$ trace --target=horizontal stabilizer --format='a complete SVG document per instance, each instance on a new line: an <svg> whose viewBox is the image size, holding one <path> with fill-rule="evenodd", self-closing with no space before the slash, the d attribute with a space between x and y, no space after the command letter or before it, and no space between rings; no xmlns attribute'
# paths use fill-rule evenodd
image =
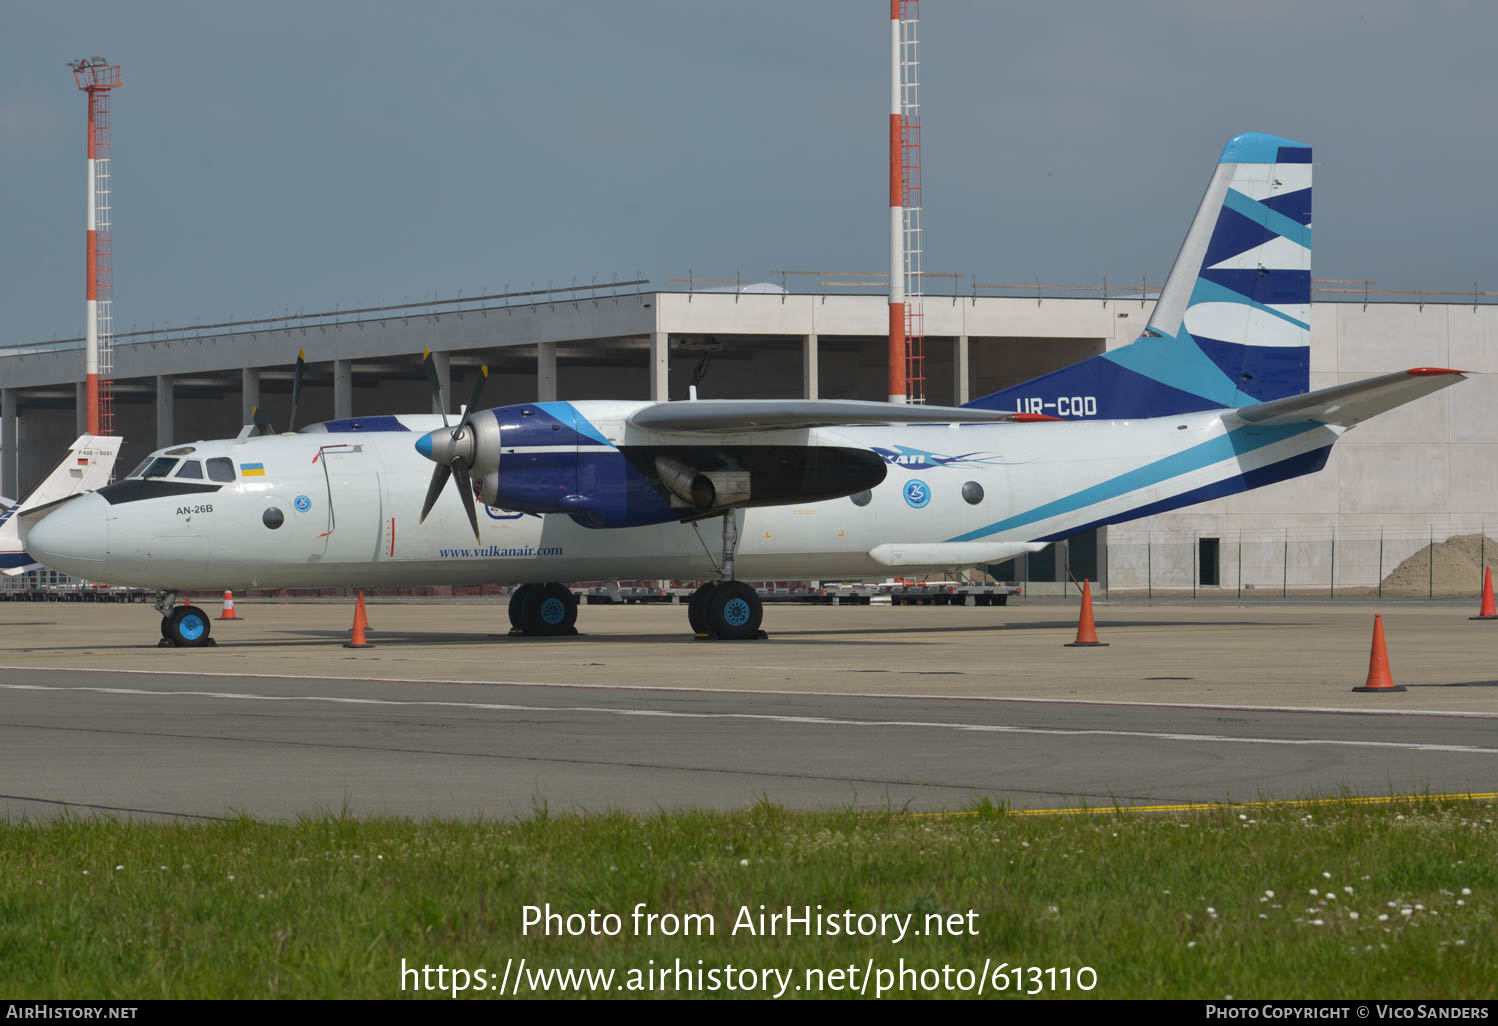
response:
<svg viewBox="0 0 1498 1026"><path fill-rule="evenodd" d="M729 433L759 430L911 423L970 423L1021 420L1052 419L1001 411L921 405L898 405L882 402L847 400L796 400L722 399L663 402L644 407L629 416L627 421L633 426L664 432L700 431Z"/></svg>
<svg viewBox="0 0 1498 1026"><path fill-rule="evenodd" d="M1312 421L1345 428L1466 379L1465 372L1442 368L1416 368L1334 386L1236 409L1234 413L1239 420L1250 424L1275 425Z"/></svg>

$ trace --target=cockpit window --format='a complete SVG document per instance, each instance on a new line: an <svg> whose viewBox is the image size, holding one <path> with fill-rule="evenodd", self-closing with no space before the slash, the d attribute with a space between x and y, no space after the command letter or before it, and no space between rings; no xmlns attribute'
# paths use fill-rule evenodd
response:
<svg viewBox="0 0 1498 1026"><path fill-rule="evenodd" d="M131 478L139 478L152 461L152 457L147 457L126 477Z"/></svg>
<svg viewBox="0 0 1498 1026"><path fill-rule="evenodd" d="M156 457L144 470L140 477L146 479L167 477L178 462L174 457Z"/></svg>
<svg viewBox="0 0 1498 1026"><path fill-rule="evenodd" d="M209 479L218 482L231 482L235 480L235 473L232 461L228 458L218 457L207 459L207 470Z"/></svg>
<svg viewBox="0 0 1498 1026"><path fill-rule="evenodd" d="M203 479L202 463L198 460L190 459L184 461L174 476L179 479L193 479L199 480Z"/></svg>

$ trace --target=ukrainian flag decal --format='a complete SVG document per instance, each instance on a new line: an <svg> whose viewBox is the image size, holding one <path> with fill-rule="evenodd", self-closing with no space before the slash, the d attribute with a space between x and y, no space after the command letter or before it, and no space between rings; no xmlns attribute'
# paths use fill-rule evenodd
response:
<svg viewBox="0 0 1498 1026"><path fill-rule="evenodd" d="M262 463L241 463L241 475L247 477L256 476L265 476L265 471Z"/></svg>

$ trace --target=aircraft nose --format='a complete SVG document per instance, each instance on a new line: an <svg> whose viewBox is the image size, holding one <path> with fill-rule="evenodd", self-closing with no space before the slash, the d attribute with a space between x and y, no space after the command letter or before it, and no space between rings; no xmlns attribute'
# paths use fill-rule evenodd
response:
<svg viewBox="0 0 1498 1026"><path fill-rule="evenodd" d="M24 548L33 559L52 569L87 579L96 579L103 571L109 552L107 514L108 502L97 494L88 494L66 503L31 526L22 540Z"/></svg>

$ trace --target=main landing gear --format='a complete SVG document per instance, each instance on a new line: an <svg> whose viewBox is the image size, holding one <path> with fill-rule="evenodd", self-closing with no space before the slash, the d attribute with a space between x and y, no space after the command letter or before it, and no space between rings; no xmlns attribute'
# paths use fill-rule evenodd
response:
<svg viewBox="0 0 1498 1026"><path fill-rule="evenodd" d="M162 614L160 647L190 648L195 647L211 647L217 644L210 637L210 616L200 608L192 605L175 606L176 592L162 592L157 599L154 607Z"/></svg>
<svg viewBox="0 0 1498 1026"><path fill-rule="evenodd" d="M578 634L575 626L578 610L578 600L566 586L554 582L521 585L511 596L508 612L513 635L534 636L561 636Z"/></svg>
<svg viewBox="0 0 1498 1026"><path fill-rule="evenodd" d="M760 629L763 617L763 604L756 590L747 584L734 580L734 555L738 540L737 525L733 512L729 511L723 516L722 581L703 583L692 596L688 605L689 622L697 640L751 640L768 638L767 633Z"/></svg>

